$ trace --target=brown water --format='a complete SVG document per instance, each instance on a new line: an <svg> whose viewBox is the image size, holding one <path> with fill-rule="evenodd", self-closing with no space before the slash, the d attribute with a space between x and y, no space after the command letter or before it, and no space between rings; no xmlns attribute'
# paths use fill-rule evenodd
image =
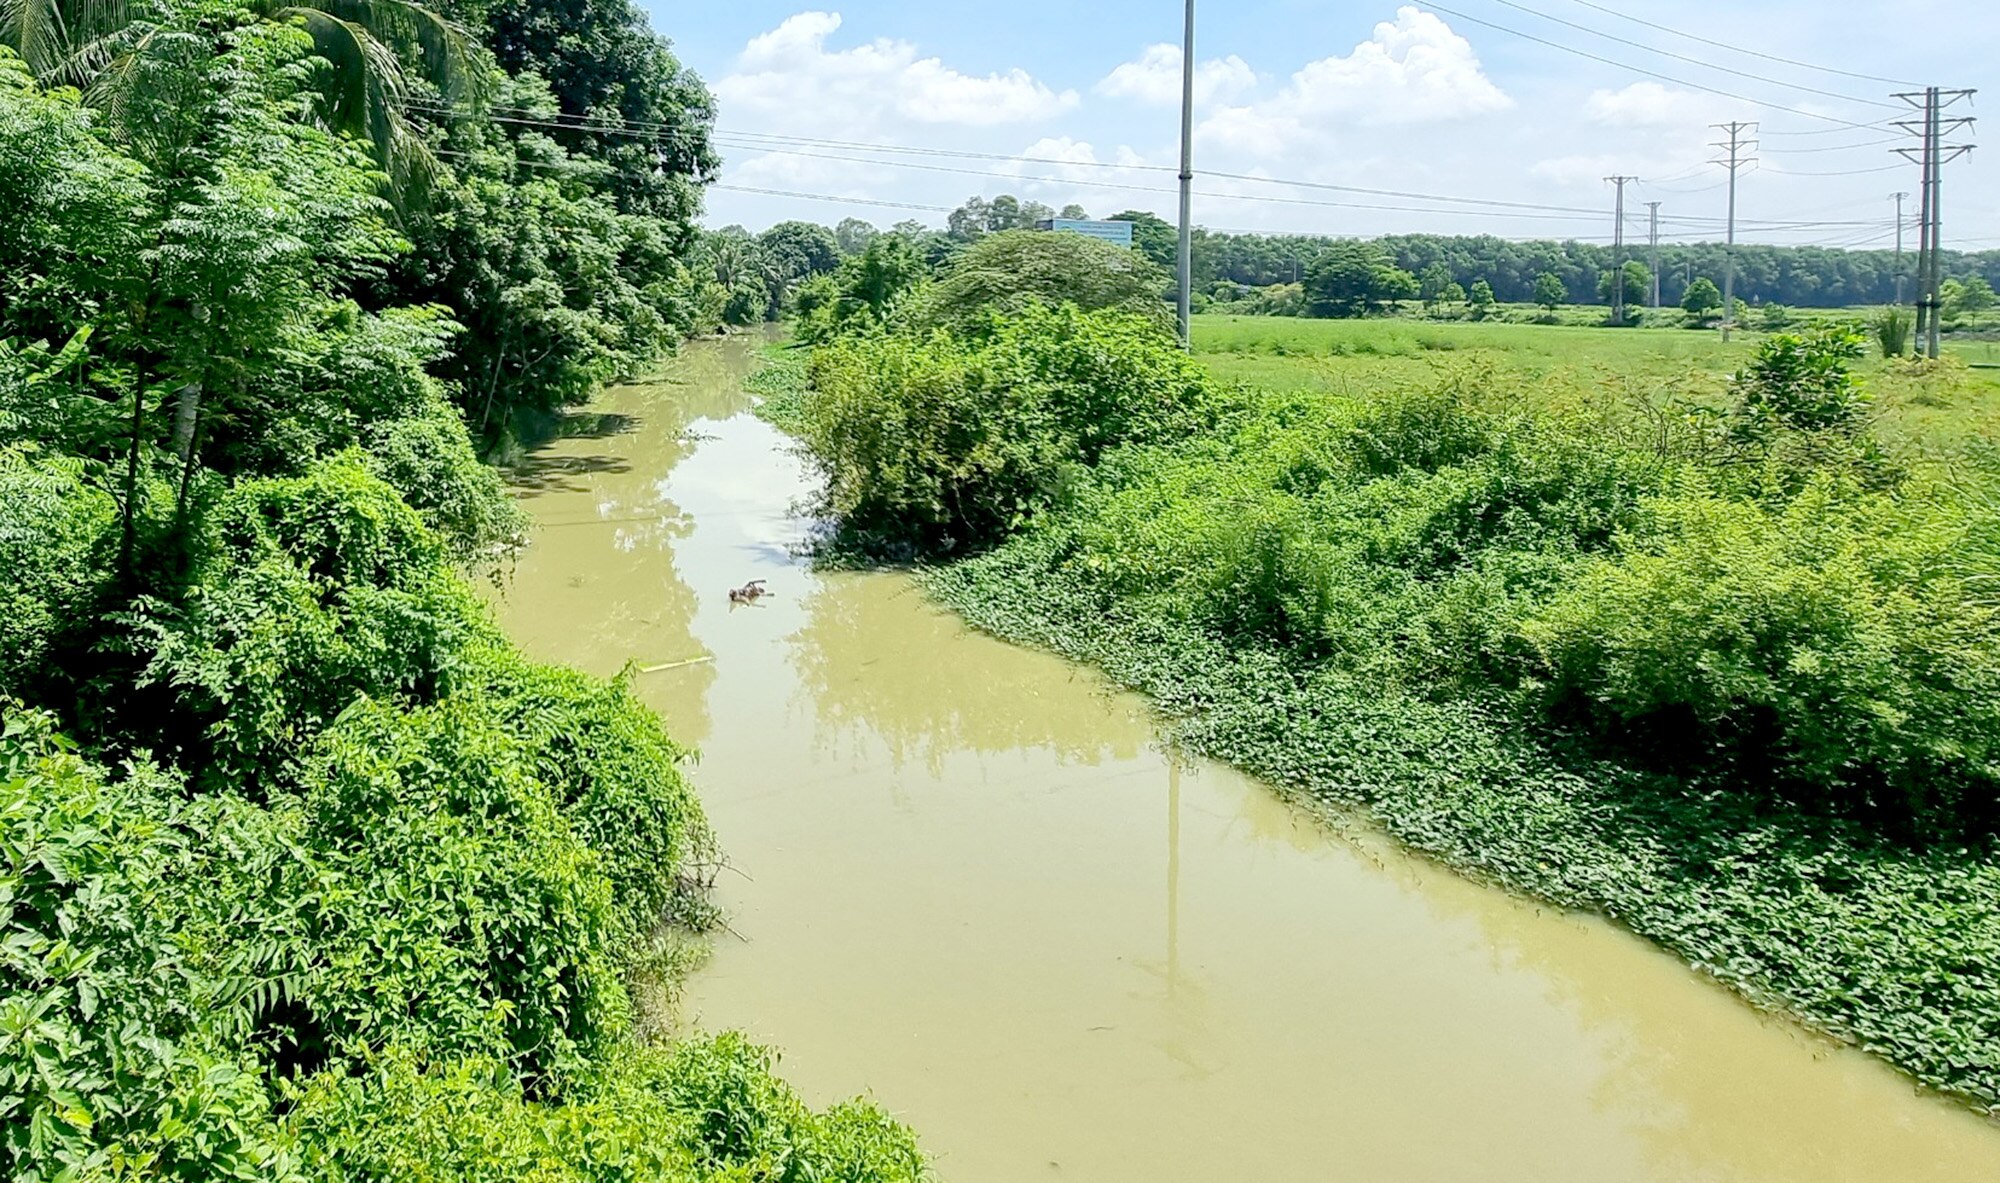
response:
<svg viewBox="0 0 2000 1183"><path fill-rule="evenodd" d="M747 343L696 345L663 382L608 391L575 433L536 452L520 474L521 497L540 522L501 611L531 653L597 670L713 658L640 677L643 695L702 756L693 773L738 874L719 884L734 930L690 985L690 1016L705 1028L741 1028L785 1050L783 1070L816 1104L867 1092L914 1125L946 1180L1265 1181L2000 1180L2000 1129L1920 1090L1878 1062L1768 1018L1625 932L1467 882L1364 831L1338 838L1228 768L1164 756L1142 704L1080 667L970 633L896 574L814 574L789 558L803 476L779 435L746 412ZM761 575L776 594L756 607L731 606L726 589Z"/></svg>

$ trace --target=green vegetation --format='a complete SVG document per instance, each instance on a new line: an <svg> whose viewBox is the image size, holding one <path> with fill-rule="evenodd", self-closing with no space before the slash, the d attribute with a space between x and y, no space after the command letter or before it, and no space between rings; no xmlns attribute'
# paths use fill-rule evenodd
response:
<svg viewBox="0 0 2000 1183"><path fill-rule="evenodd" d="M0 477L0 1176L25 1183L107 1179L424 1180L917 1180L928 1170L909 1134L868 1104L811 1112L771 1073L772 1055L732 1035L664 1044L649 1008L696 953L717 855L676 746L625 685L524 661L491 621L469 580L519 544L521 517L473 448L588 392L599 379L672 347L713 285L687 266L707 153L708 99L626 5L494 5L491 25L459 26L409 6L290 10L192 0L160 7L8 5L6 34L31 55L0 55ZM581 141L572 149L466 107L479 97L538 116L606 110L685 123L695 137L679 160ZM50 81L116 46L117 85L78 93ZM374 139L327 99L327 86L364 99ZM111 36L77 58L61 37ZM790 237L809 269L815 234Z"/></svg>
<svg viewBox="0 0 2000 1183"><path fill-rule="evenodd" d="M785 425L802 439L824 476L826 504L852 545L874 553L930 553L991 543L1061 501L1083 467L1124 442L1173 439L1195 427L1204 411L1201 377L1155 321L1113 308L1091 311L1027 302L1012 316L999 316L957 333L939 327L927 334L874 334L839 338L816 349L810 365L810 393L792 403Z"/></svg>
<svg viewBox="0 0 2000 1183"><path fill-rule="evenodd" d="M897 539L905 553L955 560L927 570L926 585L982 628L1094 662L1155 698L1194 748L1234 761L1309 799L1368 808L1396 835L1458 866L1558 902L1612 915L1750 995L1880 1051L1928 1082L1989 1105L2000 1100L2000 1036L1985 1000L2000 981L2000 616L1990 584L2000 565L2000 471L1988 442L1996 390L1952 363L1869 362L1859 331L1832 323L1730 344L1665 330L1200 318L1196 353L1210 372L1166 369L1170 339L1134 324L1114 342L1044 327L1092 320L1048 294L989 316L973 343L908 327L827 340L783 400L784 417L822 469L846 538ZM1045 372L1173 374L1157 395L1087 399L984 378L1005 368L980 347L1002 340ZM1382 259L1359 248L1322 273L1361 276Z"/></svg>

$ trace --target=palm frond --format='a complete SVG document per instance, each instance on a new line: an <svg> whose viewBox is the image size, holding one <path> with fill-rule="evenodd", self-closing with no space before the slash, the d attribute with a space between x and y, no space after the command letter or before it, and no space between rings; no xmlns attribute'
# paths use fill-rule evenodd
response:
<svg viewBox="0 0 2000 1183"><path fill-rule="evenodd" d="M77 48L115 34L131 23L131 12L127 0L0 0L0 41L15 51L41 79L65 82L78 82L78 72L72 64Z"/></svg>
<svg viewBox="0 0 2000 1183"><path fill-rule="evenodd" d="M50 63L60 60L67 37L64 31L60 0L0 0L0 39L38 75L45 74Z"/></svg>
<svg viewBox="0 0 2000 1183"><path fill-rule="evenodd" d="M316 11L329 18L364 28L378 41L390 46L407 46L415 49L422 74L451 103L470 97L481 76L473 57L474 38L462 27L424 5L407 0L321 0L315 5L280 4L277 0L259 0L272 19L285 19L301 12Z"/></svg>

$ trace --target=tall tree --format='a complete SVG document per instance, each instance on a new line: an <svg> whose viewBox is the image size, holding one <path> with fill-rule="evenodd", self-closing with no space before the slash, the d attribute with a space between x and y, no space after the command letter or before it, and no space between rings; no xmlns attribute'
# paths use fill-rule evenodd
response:
<svg viewBox="0 0 2000 1183"><path fill-rule="evenodd" d="M843 257L860 253L881 232L872 224L859 218L849 217L843 219L834 229L835 241Z"/></svg>
<svg viewBox="0 0 2000 1183"><path fill-rule="evenodd" d="M1552 314L1568 301L1568 290L1561 276L1551 272L1543 272L1535 281L1533 292L1534 302Z"/></svg>
<svg viewBox="0 0 2000 1183"><path fill-rule="evenodd" d="M468 11L466 20L483 19L489 46L502 69L511 75L536 74L548 81L560 111L558 123L577 126L575 131L542 128L574 154L600 160L612 168L614 192L620 211L658 217L676 235L671 245L678 250L692 243L704 185L713 179L721 165L711 140L715 115L713 99L701 78L678 61L669 42L652 31L644 14L629 0L445 0Z"/></svg>
<svg viewBox="0 0 2000 1183"><path fill-rule="evenodd" d="M42 80L77 85L106 101L130 92L140 62L177 28L205 27L217 33L242 15L274 24L300 26L311 36L315 53L329 64L319 87L318 117L330 129L367 138L378 162L405 192L426 178L435 162L407 118L411 81L404 64L409 61L448 105L470 97L479 77L469 58L470 38L460 26L415 0L324 0L312 5L279 0L243 0L240 7L220 6L159 9L125 0L0 0L0 36Z"/></svg>

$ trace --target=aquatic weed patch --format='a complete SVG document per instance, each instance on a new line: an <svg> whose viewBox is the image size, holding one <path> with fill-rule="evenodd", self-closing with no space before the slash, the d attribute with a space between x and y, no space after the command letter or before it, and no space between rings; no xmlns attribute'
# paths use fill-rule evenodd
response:
<svg viewBox="0 0 2000 1183"><path fill-rule="evenodd" d="M986 632L1097 665L1117 680L1152 697L1182 742L1310 799L1366 807L1394 837L1456 868L1552 902L1610 916L1750 998L1886 1057L1926 1083L1989 1108L2000 1102L2000 863L1958 847L1907 848L1875 838L1859 827L1780 807L1720 785L1677 781L1576 752L1490 706L1423 699L1320 666L1273 646L1237 644L1201 627L1103 597L1103 589L1062 566L1053 536L1025 536L994 552L922 574L925 589Z"/></svg>

